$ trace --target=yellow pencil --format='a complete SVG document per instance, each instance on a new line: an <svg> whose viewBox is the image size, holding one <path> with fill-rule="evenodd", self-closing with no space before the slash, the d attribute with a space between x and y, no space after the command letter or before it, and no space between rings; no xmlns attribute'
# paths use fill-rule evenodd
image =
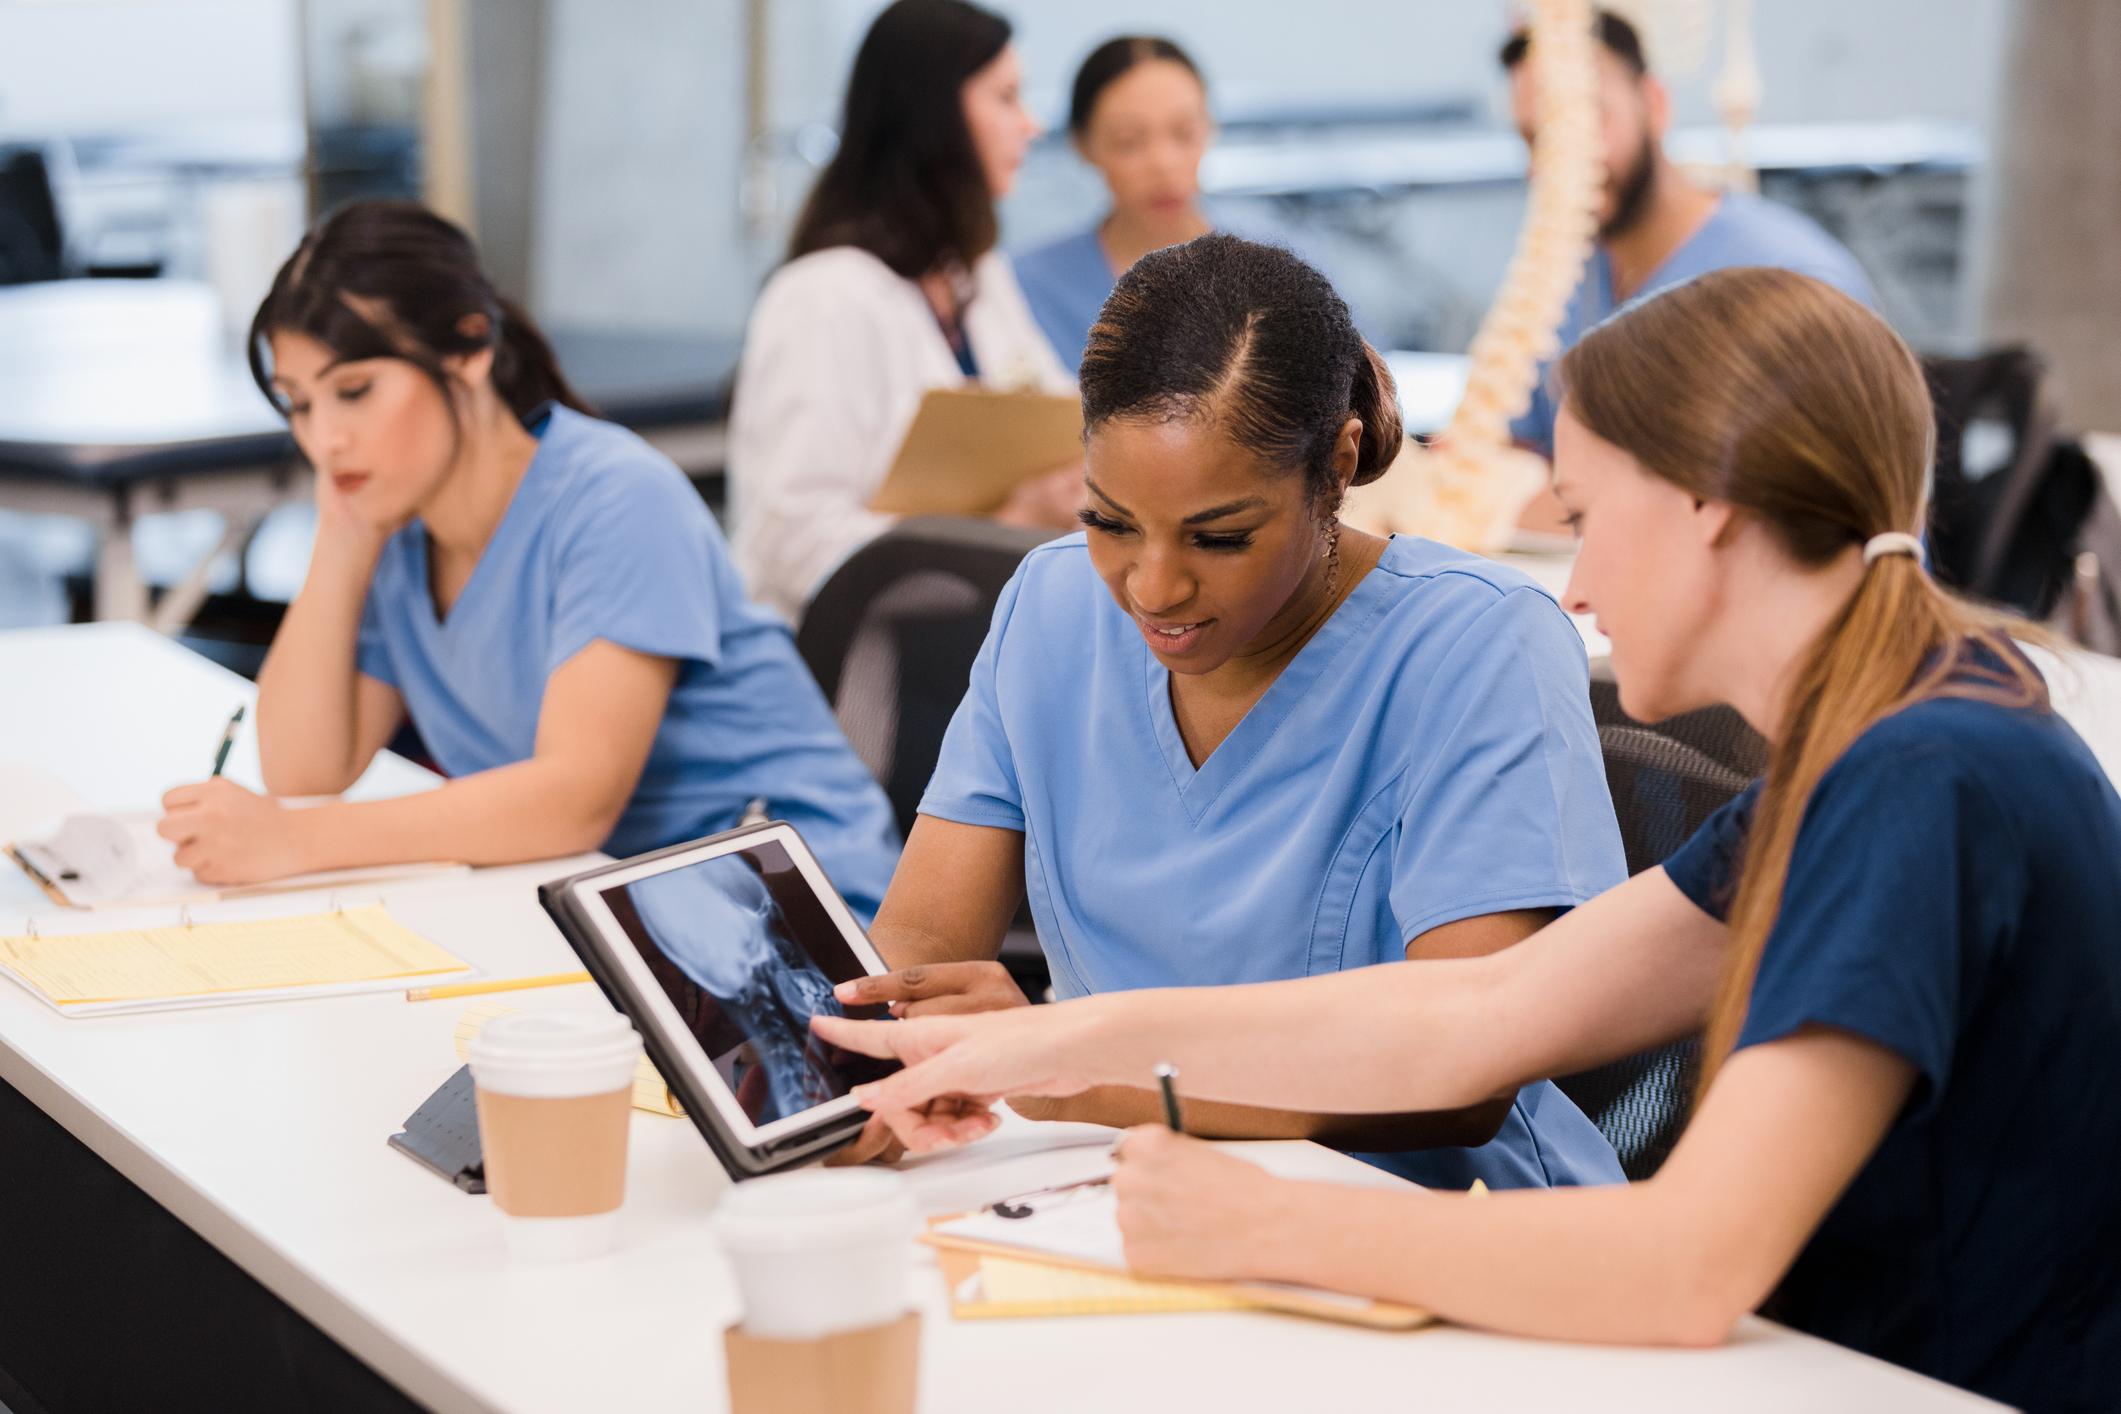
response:
<svg viewBox="0 0 2121 1414"><path fill-rule="evenodd" d="M587 971L569 972L514 978L474 981L452 984L408 989L405 996L407 1001L420 1001L587 982L593 980Z"/></svg>

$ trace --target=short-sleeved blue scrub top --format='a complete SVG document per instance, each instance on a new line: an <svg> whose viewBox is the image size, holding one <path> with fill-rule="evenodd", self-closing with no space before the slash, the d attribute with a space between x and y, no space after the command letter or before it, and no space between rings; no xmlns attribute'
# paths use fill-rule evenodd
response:
<svg viewBox="0 0 2121 1414"><path fill-rule="evenodd" d="M1011 253L1011 264L1027 304L1062 364L1071 371L1080 367L1089 335L1118 280L1102 242L1103 217L1088 227L1032 248ZM1253 231L1225 221L1221 212L1209 211L1217 229L1269 244L1290 245L1285 234L1268 230ZM1294 252L1314 266L1321 263L1303 248ZM1354 309L1357 324L1368 332L1363 310Z"/></svg>
<svg viewBox="0 0 2121 1414"><path fill-rule="evenodd" d="M1163 986L1232 984L1313 975L1404 959L1407 941L1446 922L1507 910L1576 905L1624 879L1625 865L1589 704L1584 650L1577 632L1548 593L1515 571L1427 541L1397 538L1199 770L1192 765L1171 708L1168 674L1094 572L1081 534L1034 549L1003 595L920 811L943 819L1022 832L1028 894L1058 996ZM1430 1186L1465 1188L1477 1177L1494 1187L1621 1180L1613 1150L1560 1091L1544 1081L1523 1090L1497 1138L1483 1147L1364 1157Z"/></svg>
<svg viewBox="0 0 2121 1414"><path fill-rule="evenodd" d="M1770 1044L1814 1025L1851 1033L1905 1058L1917 1075L1905 1107L1811 1237L1764 1311L1799 1328L2031 1411L2112 1409L2121 1388L2121 1210L2111 1186L2121 1166L2121 798L2081 738L2053 712L1949 695L1916 703L1870 727L1824 775L1807 802L1791 854L1778 915L1765 945L1736 1047ZM1664 867L1674 885L1720 920L1734 895L1758 797L1757 786L1723 808ZM1999 663L1978 649L1958 687L1976 692Z"/></svg>
<svg viewBox="0 0 2121 1414"><path fill-rule="evenodd" d="M634 794L605 848L625 856L735 827L753 800L797 828L856 913L871 918L897 862L897 833L889 802L847 742L780 620L748 602L721 532L695 490L671 461L623 428L557 406L531 423L539 446L490 542L446 618L437 618L430 587L426 530L416 519L387 542L366 598L357 659L360 672L396 687L423 742L443 771L455 777L530 759L548 678L596 639L680 662L678 676Z"/></svg>
<svg viewBox="0 0 2121 1414"><path fill-rule="evenodd" d="M1813 220L1792 208L1745 193L1724 193L1710 218L1645 280L1631 297L1638 300L1711 271L1740 266L1771 266L1791 270L1825 282L1875 310L1878 300L1864 270L1851 253ZM1601 247L1594 250L1557 333L1564 351L1618 308L1608 253ZM1557 405L1550 379L1544 370L1527 412L1511 424L1514 438L1551 457Z"/></svg>

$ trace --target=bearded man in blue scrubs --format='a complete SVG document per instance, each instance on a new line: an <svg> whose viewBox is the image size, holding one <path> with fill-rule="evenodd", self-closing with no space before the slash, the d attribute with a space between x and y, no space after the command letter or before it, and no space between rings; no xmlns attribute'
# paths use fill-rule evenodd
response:
<svg viewBox="0 0 2121 1414"><path fill-rule="evenodd" d="M1688 178L1662 150L1672 111L1669 90L1648 70L1639 34L1626 20L1601 10L1597 21L1607 178L1597 244L1558 331L1563 350L1626 302L1713 270L1736 266L1776 266L1817 278L1875 309L1878 301L1865 273L1847 249L1804 214L1746 193L1710 191ZM1536 135L1537 90L1529 55L1530 36L1521 30L1504 46L1499 59L1510 77L1513 118L1529 145ZM1542 376L1529 410L1511 426L1518 443L1551 458L1555 409L1554 393Z"/></svg>

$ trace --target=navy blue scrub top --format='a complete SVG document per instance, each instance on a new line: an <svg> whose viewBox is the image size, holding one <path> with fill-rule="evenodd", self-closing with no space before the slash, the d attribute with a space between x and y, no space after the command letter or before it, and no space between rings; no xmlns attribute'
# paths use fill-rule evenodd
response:
<svg viewBox="0 0 2121 1414"><path fill-rule="evenodd" d="M1801 821L1779 916L1766 945L1738 1047L1771 1043L1811 1024L1850 1032L1904 1057L1919 1073L1905 1110L1799 1256L1765 1313L1812 1333L2029 1410L2113 1410L2121 1400L2121 1124L2121 800L2083 741L2052 712L1944 697L1914 704L1870 728L1823 777ZM1690 900L1722 919L1735 887L1757 784L1711 819L1663 868Z"/></svg>

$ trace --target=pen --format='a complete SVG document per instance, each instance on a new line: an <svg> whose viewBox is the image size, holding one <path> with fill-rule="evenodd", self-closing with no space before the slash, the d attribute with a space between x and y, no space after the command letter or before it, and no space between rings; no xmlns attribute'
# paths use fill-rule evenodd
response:
<svg viewBox="0 0 2121 1414"><path fill-rule="evenodd" d="M232 746L237 729L245 717L246 705L239 705L231 717L225 729L217 750L211 775L216 778L221 775Z"/></svg>
<svg viewBox="0 0 2121 1414"><path fill-rule="evenodd" d="M591 975L586 971L569 972L512 978L483 980L408 989L405 996L408 1001L421 1001L505 991L572 984L591 981Z"/></svg>
<svg viewBox="0 0 2121 1414"><path fill-rule="evenodd" d="M1166 1126L1176 1133L1184 1133L1181 1113L1175 1089L1175 1083L1178 1073L1176 1068L1168 1063L1159 1063L1154 1072L1160 1089Z"/></svg>

